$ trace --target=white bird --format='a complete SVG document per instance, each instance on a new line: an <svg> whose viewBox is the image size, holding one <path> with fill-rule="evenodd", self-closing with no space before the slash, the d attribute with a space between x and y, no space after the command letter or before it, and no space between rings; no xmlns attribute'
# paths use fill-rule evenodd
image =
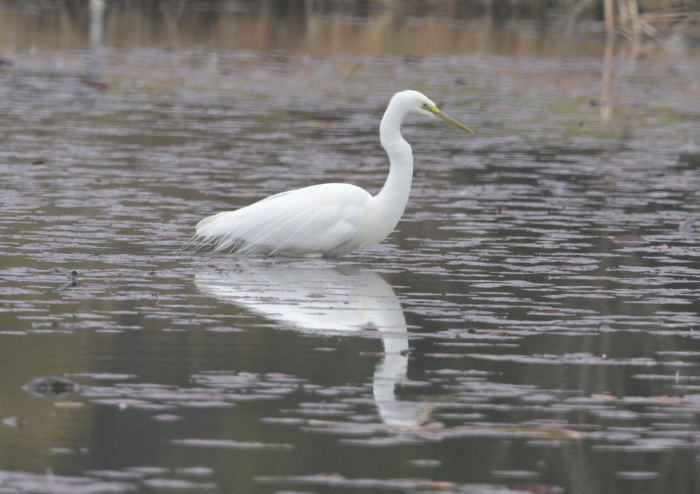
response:
<svg viewBox="0 0 700 494"><path fill-rule="evenodd" d="M428 116L442 120L472 134L469 128L440 111L432 101L417 91L407 90L394 94L380 123L381 144L389 156L390 168L386 182L380 192L373 196L362 188L350 184L332 183L310 186L274 195L239 210L222 212L202 220L197 225L194 241L201 245L214 244L214 251L233 251L240 254L310 258L337 257L356 250L368 249L385 239L394 229L404 212L410 193L413 169L412 147L401 137L400 126L405 117L412 114Z"/></svg>

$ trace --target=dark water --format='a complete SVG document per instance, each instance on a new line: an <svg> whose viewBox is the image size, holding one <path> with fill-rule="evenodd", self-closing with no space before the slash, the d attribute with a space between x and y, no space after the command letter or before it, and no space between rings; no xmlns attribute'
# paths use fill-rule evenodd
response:
<svg viewBox="0 0 700 494"><path fill-rule="evenodd" d="M459 53L420 56L359 54L307 55L299 52L222 49L205 44L176 50L155 47L102 48L102 88L83 81L91 60L86 50L18 51L0 78L0 492L386 492L689 493L698 491L700 395L700 256L697 218L700 214L700 64L694 55L632 56L619 44L606 64L602 54L574 56ZM408 87L420 90L477 132L472 138L437 122L412 120L403 127L417 159L413 194L400 228L376 249L330 262L243 258L178 253L201 217L250 203L269 194L314 183L343 181L378 191L388 168L377 138L378 122L391 93ZM30 381L47 376L70 382Z"/></svg>

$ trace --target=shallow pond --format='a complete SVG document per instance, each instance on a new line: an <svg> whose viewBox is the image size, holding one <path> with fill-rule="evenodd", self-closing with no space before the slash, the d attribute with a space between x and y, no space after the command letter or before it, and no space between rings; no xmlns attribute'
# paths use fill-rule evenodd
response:
<svg viewBox="0 0 700 494"><path fill-rule="evenodd" d="M87 50L19 47L0 80L0 492L536 492L540 493L697 492L700 445L700 230L692 220L700 215L700 63L693 53L641 56L616 47L605 60L602 40L577 52L576 40L566 39L566 54L463 51L451 54L348 50L335 54L221 47L204 39L173 50L150 45L102 48L101 84L83 80L91 61ZM336 260L262 259L180 252L199 218L245 205L270 194L314 183L351 182L376 192L384 182L388 166L377 136L378 122L391 93L409 87L423 91L445 110L477 131L472 137L440 123L412 119L403 128L417 159L412 197L397 231L375 249Z"/></svg>

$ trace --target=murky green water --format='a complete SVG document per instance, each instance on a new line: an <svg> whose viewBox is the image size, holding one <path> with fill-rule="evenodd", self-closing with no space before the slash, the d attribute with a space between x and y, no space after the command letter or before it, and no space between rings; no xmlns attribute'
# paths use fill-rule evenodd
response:
<svg viewBox="0 0 700 494"><path fill-rule="evenodd" d="M577 43L568 38L568 55L465 52L416 56L359 54L309 55L298 52L219 48L206 42L176 50L147 46L102 49L102 90L82 82L91 61L86 50L19 50L0 76L0 492L547 492L552 493L697 492L700 406L700 258L698 227L691 222L700 215L700 65L693 53L629 58L623 44L606 63L601 54L575 56ZM417 159L412 199L397 232L375 249L331 262L243 258L178 253L201 217L250 203L269 194L314 183L343 181L378 191L388 167L377 137L379 119L393 91L411 87L425 92L445 110L477 131L473 138L436 122L412 120L403 129ZM43 376L67 378L78 387L26 385Z"/></svg>

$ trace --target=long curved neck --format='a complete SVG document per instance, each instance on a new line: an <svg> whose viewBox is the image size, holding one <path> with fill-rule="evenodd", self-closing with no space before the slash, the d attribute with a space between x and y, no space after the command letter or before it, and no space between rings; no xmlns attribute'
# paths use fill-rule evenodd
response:
<svg viewBox="0 0 700 494"><path fill-rule="evenodd" d="M377 209L391 227L391 231L395 227L403 213L410 194L413 170L413 160L411 146L401 137L400 128L403 116L391 111L391 104L380 123L380 135L381 143L388 155L390 162L389 174L383 188L375 197L375 201L380 205Z"/></svg>

